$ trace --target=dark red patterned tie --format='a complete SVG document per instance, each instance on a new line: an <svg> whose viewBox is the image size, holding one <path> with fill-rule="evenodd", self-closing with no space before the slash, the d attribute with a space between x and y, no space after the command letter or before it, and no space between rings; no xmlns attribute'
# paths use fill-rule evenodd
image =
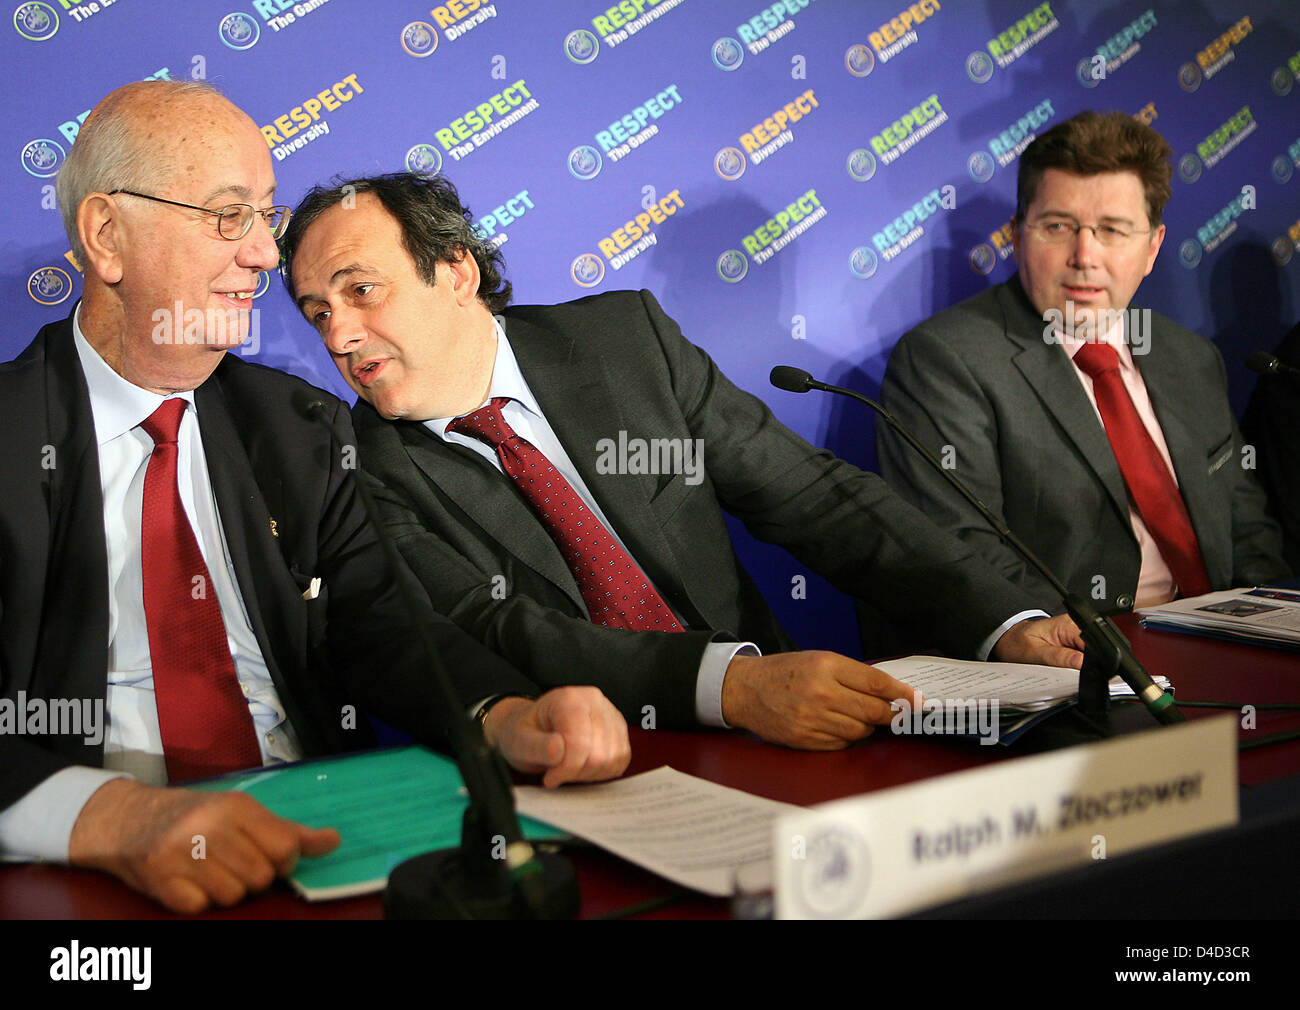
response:
<svg viewBox="0 0 1300 1010"><path fill-rule="evenodd" d="M588 509L568 481L534 445L515 433L501 415L508 398L494 398L485 406L452 422L447 428L481 440L496 450L504 472L513 480L559 548L574 577L593 622L612 628L679 632L683 630L638 565Z"/></svg>
<svg viewBox="0 0 1300 1010"><path fill-rule="evenodd" d="M141 426L155 443L145 475L141 527L144 604L160 729L169 780L174 782L260 766L261 757L247 701L238 682L215 589L179 495L177 480L178 429L187 404L183 398L167 399Z"/></svg>
<svg viewBox="0 0 1300 1010"><path fill-rule="evenodd" d="M1095 396L1108 438L1130 494L1143 521L1154 538L1184 597L1197 596L1210 591L1210 585L1193 527L1183 499L1169 469L1146 428L1124 385L1115 348L1103 343L1085 343L1076 354L1073 361L1093 379Z"/></svg>

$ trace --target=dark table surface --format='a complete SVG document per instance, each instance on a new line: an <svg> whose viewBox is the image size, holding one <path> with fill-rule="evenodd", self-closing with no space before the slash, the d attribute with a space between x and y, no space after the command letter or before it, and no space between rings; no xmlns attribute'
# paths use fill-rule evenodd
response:
<svg viewBox="0 0 1300 1010"><path fill-rule="evenodd" d="M986 747L964 741L894 735L879 731L864 743L835 753L800 752L765 744L750 736L722 731L679 732L633 729L630 775L667 764L680 771L775 800L810 805L900 785L993 762L1014 760L1033 749L1036 744ZM1133 617L1119 619L1139 659L1152 674L1164 674L1174 682L1177 698L1252 704L1300 701L1300 654L1141 628ZM0 868L0 919L177 919L106 874L56 866L20 865ZM670 903L640 914L649 918L724 918L732 914L728 902L682 892L664 880L601 851L580 846L570 851L578 873L584 919L605 915L654 899L674 898ZM383 917L379 895L310 904L279 884L232 909L218 909L203 914L208 919L373 919ZM1300 740L1241 752L1238 777L1244 788L1300 774ZM1275 732L1300 728L1300 713L1259 711L1253 728L1238 729L1243 742ZM1159 731L1138 706L1124 706L1115 717L1116 731ZM1205 718L1224 711L1188 707L1183 710L1189 719Z"/></svg>

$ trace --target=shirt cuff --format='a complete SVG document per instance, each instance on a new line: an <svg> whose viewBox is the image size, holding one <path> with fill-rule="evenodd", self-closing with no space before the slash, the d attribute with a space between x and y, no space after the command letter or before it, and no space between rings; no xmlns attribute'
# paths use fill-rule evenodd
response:
<svg viewBox="0 0 1300 1010"><path fill-rule="evenodd" d="M699 724L717 728L731 728L722 716L722 690L728 666L735 655L762 656L761 651L752 643L728 642L715 642L707 645L699 666L696 689L696 717Z"/></svg>
<svg viewBox="0 0 1300 1010"><path fill-rule="evenodd" d="M1027 619L1047 618L1051 615L1041 610L1027 610L1016 614L1003 623L988 637L981 644L980 648L975 657L977 661L982 662L987 661L993 649L1004 633L1013 626Z"/></svg>
<svg viewBox="0 0 1300 1010"><path fill-rule="evenodd" d="M0 860L17 862L37 860L66 863L72 829L84 806L94 792L107 782L117 778L130 778L123 773L82 766L72 766L61 770L42 782L16 802L0 812Z"/></svg>

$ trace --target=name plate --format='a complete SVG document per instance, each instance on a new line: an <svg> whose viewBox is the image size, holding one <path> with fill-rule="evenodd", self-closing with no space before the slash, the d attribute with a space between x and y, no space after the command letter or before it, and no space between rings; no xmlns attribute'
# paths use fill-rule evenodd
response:
<svg viewBox="0 0 1300 1010"><path fill-rule="evenodd" d="M781 817L775 825L774 866L776 913L779 918L869 918L898 916L1011 883L1189 835L1238 823L1237 722L1228 717L1207 719L1118 739L1015 760L810 808Z"/></svg>

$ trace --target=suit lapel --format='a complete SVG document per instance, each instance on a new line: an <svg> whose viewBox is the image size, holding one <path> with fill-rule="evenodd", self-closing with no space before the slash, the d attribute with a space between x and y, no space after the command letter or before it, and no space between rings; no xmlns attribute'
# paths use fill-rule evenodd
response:
<svg viewBox="0 0 1300 1010"><path fill-rule="evenodd" d="M273 513L258 481L223 392L218 371L196 390L196 404L211 486L217 503L223 532L246 612L276 689L294 721L293 694L284 678L277 656L292 664L295 657L307 655L305 613L296 603L298 591L272 534ZM263 475L278 500L277 477Z"/></svg>
<svg viewBox="0 0 1300 1010"><path fill-rule="evenodd" d="M1033 310L1017 280L1013 279L998 292L1006 321L1006 332L1009 339L1021 348L1013 360L1061 431L1092 470L1107 492L1124 525L1130 525L1130 509L1126 487L1105 431L1079 382L1073 366L1059 344L1049 342L1043 338L1044 320Z"/></svg>
<svg viewBox="0 0 1300 1010"><path fill-rule="evenodd" d="M97 446L89 396L68 322L48 339L46 350L46 419L49 444L55 447L55 464L50 472L48 581L41 607L41 629L32 688L41 695L103 700L106 689L108 627L108 570ZM56 748L71 738L55 735L50 738ZM81 747L80 737L75 739L73 750ZM70 634L69 619L77 628ZM102 755L102 743L94 752Z"/></svg>
<svg viewBox="0 0 1300 1010"><path fill-rule="evenodd" d="M667 600L686 600L690 597L677 575L682 565L671 561L675 556L649 505L660 487L658 474L602 474L596 470L597 442L605 437L617 442L622 431L633 437L649 437L638 428L633 412L627 408L629 391L615 389L600 358L583 352L582 348L601 346L600 334L564 334L521 320L509 319L506 330L519 365L546 418L585 483L627 549ZM626 325L626 321L610 320L610 325Z"/></svg>
<svg viewBox="0 0 1300 1010"><path fill-rule="evenodd" d="M1152 333L1149 353L1135 356L1135 361L1141 374L1166 443L1178 482L1180 492L1187 509L1208 570L1217 553L1210 550L1208 546L1221 540L1213 526L1224 518L1224 510L1215 507L1204 444L1197 434L1196 397L1187 394L1198 387L1195 378L1184 371L1177 356L1166 352L1158 333ZM1232 573L1209 570L1211 582L1226 581ZM1226 465L1233 465L1238 461L1230 460Z"/></svg>
<svg viewBox="0 0 1300 1010"><path fill-rule="evenodd" d="M418 422L397 422L409 458L428 480L443 492L509 554L541 575L566 594L579 609L585 612L585 604L559 550L538 522L535 515L508 478L467 447L446 443Z"/></svg>

